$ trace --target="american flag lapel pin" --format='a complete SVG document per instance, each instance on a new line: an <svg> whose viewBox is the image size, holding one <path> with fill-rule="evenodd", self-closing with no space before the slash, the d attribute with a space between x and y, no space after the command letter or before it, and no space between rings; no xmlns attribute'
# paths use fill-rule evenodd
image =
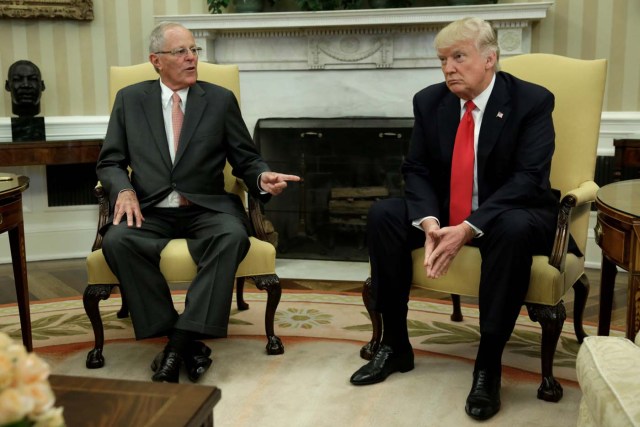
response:
<svg viewBox="0 0 640 427"><path fill-rule="evenodd" d="M499 111L500 112L498 112L496 117L500 119L504 118L503 117L503 113Z"/></svg>

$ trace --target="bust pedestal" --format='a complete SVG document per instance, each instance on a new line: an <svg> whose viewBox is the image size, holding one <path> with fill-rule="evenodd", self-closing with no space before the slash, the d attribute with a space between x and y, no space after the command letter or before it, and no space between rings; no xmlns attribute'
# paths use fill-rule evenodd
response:
<svg viewBox="0 0 640 427"><path fill-rule="evenodd" d="M37 141L42 141L46 140L45 133L44 117L12 117L11 119L12 141L16 142Z"/></svg>

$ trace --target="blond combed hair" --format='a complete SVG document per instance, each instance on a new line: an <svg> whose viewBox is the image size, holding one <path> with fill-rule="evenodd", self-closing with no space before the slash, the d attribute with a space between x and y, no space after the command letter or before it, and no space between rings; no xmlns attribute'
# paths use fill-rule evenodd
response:
<svg viewBox="0 0 640 427"><path fill-rule="evenodd" d="M493 52L496 54L495 71L499 71L499 59L500 51L497 38L496 33L490 23L482 19L474 17L468 17L452 22L439 31L434 41L434 46L436 50L447 48L462 41L473 40L477 48L481 55L486 56Z"/></svg>

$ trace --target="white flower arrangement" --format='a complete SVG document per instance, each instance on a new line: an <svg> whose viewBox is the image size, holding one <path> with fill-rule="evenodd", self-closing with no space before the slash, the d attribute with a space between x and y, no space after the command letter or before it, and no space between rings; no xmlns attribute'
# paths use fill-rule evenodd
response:
<svg viewBox="0 0 640 427"><path fill-rule="evenodd" d="M50 370L48 364L41 359L34 353L28 353L22 345L14 342L7 334L0 332L0 426L9 427L33 426L38 427L61 427L65 426L61 408L54 407L55 397L48 381Z"/></svg>

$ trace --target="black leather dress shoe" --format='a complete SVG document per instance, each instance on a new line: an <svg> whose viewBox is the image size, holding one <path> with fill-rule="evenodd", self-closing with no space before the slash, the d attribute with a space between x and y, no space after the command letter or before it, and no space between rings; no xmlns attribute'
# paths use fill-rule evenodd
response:
<svg viewBox="0 0 640 427"><path fill-rule="evenodd" d="M209 357L211 353L211 349L203 343L198 341L194 341L185 355L184 360L185 366L189 380L193 382L197 382L212 364L212 359Z"/></svg>
<svg viewBox="0 0 640 427"><path fill-rule="evenodd" d="M182 363L182 357L172 347L166 347L163 352L159 353L154 359L151 365L151 367L154 372L152 377L152 381L157 382L164 382L179 383L179 370Z"/></svg>
<svg viewBox="0 0 640 427"><path fill-rule="evenodd" d="M491 373L487 370L477 370L473 375L473 384L469 395L466 400L465 411L471 417L477 420L485 420L490 418L496 414L500 409L501 404L500 399L500 395L501 379L500 374Z"/></svg>
<svg viewBox="0 0 640 427"><path fill-rule="evenodd" d="M355 385L366 385L378 383L383 381L391 374L395 372L408 372L414 368L414 355L411 347L407 350L400 352L394 352L393 348L387 345L383 345L376 353L371 361L356 371L351 377L350 382Z"/></svg>

